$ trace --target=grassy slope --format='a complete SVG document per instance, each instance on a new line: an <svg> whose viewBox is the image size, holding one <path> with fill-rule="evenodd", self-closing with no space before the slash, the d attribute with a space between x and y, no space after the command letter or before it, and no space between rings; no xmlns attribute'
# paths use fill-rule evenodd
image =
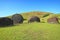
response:
<svg viewBox="0 0 60 40"><path fill-rule="evenodd" d="M52 14L48 12L28 12L20 14L25 18L28 19L33 16L37 16L41 18L42 18L43 15L48 14Z"/></svg>
<svg viewBox="0 0 60 40"><path fill-rule="evenodd" d="M10 27L0 28L0 40L60 40L60 24L54 24L42 23L33 23L29 24L25 23L24 24L20 24L15 26Z"/></svg>
<svg viewBox="0 0 60 40"><path fill-rule="evenodd" d="M25 23L14 26L10 27L0 28L0 40L60 40L60 24L55 24L41 23L33 23L29 24L24 22ZM24 13L22 14L24 18L28 20L31 16L36 16L40 17L41 22L43 22L47 21L47 18L54 16L52 15L56 16L53 14L51 14L51 15L44 18L42 18L43 15L47 13L48 12L30 12L28 13ZM57 15L59 18L60 16L57 14ZM42 20L43 19L45 20ZM27 22L27 21L26 20L26 22Z"/></svg>
<svg viewBox="0 0 60 40"><path fill-rule="evenodd" d="M41 22L47 22L47 20L48 18L56 16L60 18L60 14L55 14L48 12L41 12L37 11L34 11L30 12L25 12L21 14L24 18L24 19L28 19L26 20L27 22L30 18L30 17L34 16L38 16L40 18ZM43 16L46 14L51 14L48 16L43 18ZM13 16L8 16L10 18Z"/></svg>
<svg viewBox="0 0 60 40"><path fill-rule="evenodd" d="M56 17L60 18L60 14L55 14L48 12L44 12L32 11L33 12L28 12L20 14L26 19L27 19L27 21L33 16L38 16L40 18L41 22L47 22L47 19L51 17ZM46 14L51 14L48 16L43 18L43 16ZM59 21L60 21L60 20L59 19Z"/></svg>

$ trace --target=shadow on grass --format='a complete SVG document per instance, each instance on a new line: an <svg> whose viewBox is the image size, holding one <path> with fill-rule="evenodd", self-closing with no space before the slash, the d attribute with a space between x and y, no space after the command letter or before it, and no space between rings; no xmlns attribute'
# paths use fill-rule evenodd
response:
<svg viewBox="0 0 60 40"><path fill-rule="evenodd" d="M11 27L16 26L14 25L11 25L7 26L0 26L0 28Z"/></svg>

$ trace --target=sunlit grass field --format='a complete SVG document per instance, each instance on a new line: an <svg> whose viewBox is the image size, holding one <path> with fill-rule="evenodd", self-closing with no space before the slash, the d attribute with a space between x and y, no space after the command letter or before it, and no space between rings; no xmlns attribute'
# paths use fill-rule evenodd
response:
<svg viewBox="0 0 60 40"><path fill-rule="evenodd" d="M51 17L56 16L60 18L60 15L55 14L57 15L53 14L51 14L48 16L43 18L43 15L45 15L45 12L40 12L42 13L36 12L32 12L30 13L29 11L28 13L23 13L22 16L25 17L23 18L27 20L26 21L25 20L23 24L13 25L15 26L4 27L0 27L0 40L60 40L60 24L51 24L47 23L47 19ZM40 18L40 22L39 23L33 22L35 23L29 23L27 22L31 16L38 16ZM12 16L9 16L10 19ZM60 23L60 20L59 21Z"/></svg>
<svg viewBox="0 0 60 40"><path fill-rule="evenodd" d="M56 24L42 23L38 23L34 22L36 23L27 23L19 24L14 26L8 27L1 27L0 30L0 40L60 40L60 24Z"/></svg>

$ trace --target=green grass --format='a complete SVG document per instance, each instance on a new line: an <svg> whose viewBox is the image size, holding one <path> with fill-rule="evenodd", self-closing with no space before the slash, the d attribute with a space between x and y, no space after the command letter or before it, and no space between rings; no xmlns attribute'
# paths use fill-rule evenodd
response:
<svg viewBox="0 0 60 40"><path fill-rule="evenodd" d="M55 24L41 23L28 23L30 24L26 23L22 23L24 24L20 24L15 26L8 27L0 28L0 40L60 40L60 24Z"/></svg>
<svg viewBox="0 0 60 40"><path fill-rule="evenodd" d="M60 15L58 14L54 14L50 13L50 15L46 17L43 18L43 15L47 14L49 12L26 12L28 13L24 13L20 14L25 18L23 19L28 19L26 20L25 20L23 24L19 24L14 26L9 27L5 27L1 28L0 26L0 40L60 40L60 24L51 24L47 23L47 20L48 18L56 16L60 18ZM30 18L32 16L38 16L40 18L41 22L42 23L30 23L28 24L27 22ZM13 16L8 16L10 18ZM59 21L60 23L60 20Z"/></svg>

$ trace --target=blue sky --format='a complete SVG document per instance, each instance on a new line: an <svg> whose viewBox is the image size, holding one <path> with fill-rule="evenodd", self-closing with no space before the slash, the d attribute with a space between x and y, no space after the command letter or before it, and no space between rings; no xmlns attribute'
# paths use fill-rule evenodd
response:
<svg viewBox="0 0 60 40"><path fill-rule="evenodd" d="M60 13L60 0L0 0L0 17L3 17L15 14L16 13L28 12L33 11L38 11L49 12L56 13Z"/></svg>

